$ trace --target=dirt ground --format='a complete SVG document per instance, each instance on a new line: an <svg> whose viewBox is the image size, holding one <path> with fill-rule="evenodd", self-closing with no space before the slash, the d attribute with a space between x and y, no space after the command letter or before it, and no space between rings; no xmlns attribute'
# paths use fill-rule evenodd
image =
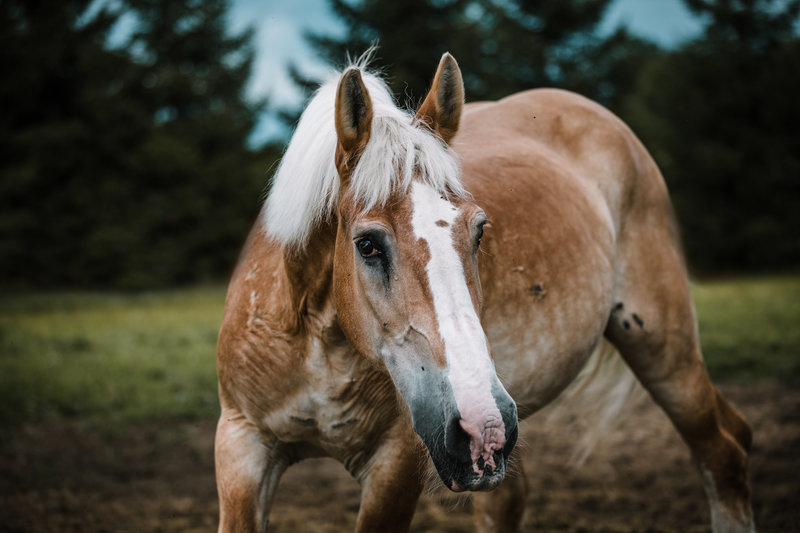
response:
<svg viewBox="0 0 800 533"><path fill-rule="evenodd" d="M59 531L177 531L215 531L218 510L213 469L213 439L216 421L196 422L164 422L102 427L75 422L30 425L4 432L0 448L0 531L54 532ZM606 436L586 463L577 467L568 462L576 435L569 425L544 431L533 418L523 424L524 463L530 486L526 519L527 531L556 532L709 532L709 516L699 476L692 470L689 454L664 415L649 400L636 405L620 428ZM800 390L771 385L722 387L723 393L735 403L753 425L755 436L750 471L754 510L759 532L800 531ZM353 530L359 502L359 487L338 463L331 460L313 460L291 467L281 482L271 521L275 532L336 532ZM421 498L411 531L456 533L472 531L469 500L438 490Z"/></svg>

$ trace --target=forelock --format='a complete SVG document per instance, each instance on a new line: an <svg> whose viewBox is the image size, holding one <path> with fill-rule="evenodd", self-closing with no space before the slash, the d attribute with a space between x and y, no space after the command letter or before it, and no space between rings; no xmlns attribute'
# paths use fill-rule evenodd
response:
<svg viewBox="0 0 800 533"><path fill-rule="evenodd" d="M272 187L262 212L262 222L267 236L283 244L292 247L303 247L316 226L333 216L339 199L340 180L334 162L337 141L334 123L336 90L341 72L323 85L316 93L303 113L273 180ZM395 191L406 192L415 178L444 194L458 196L464 195L459 162L452 148L429 130L413 124L413 114L397 107L385 83L375 74L362 71L362 78L372 100L373 118L370 138L349 178L352 197L364 211L384 205Z"/></svg>

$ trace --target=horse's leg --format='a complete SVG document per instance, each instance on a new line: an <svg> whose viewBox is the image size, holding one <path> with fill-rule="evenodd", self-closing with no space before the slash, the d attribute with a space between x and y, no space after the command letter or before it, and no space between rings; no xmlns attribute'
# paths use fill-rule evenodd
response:
<svg viewBox="0 0 800 533"><path fill-rule="evenodd" d="M625 267L619 278L616 299L605 334L615 345L641 382L667 414L691 450L694 462L702 476L711 510L712 526L714 533L754 531L746 468L752 433L746 421L721 395L710 381L703 362L698 339L696 321L685 270L677 248L668 244L671 240L660 240L651 226L651 233L628 246L623 258ZM663 242L662 246L650 246L647 242Z"/></svg>
<svg viewBox="0 0 800 533"><path fill-rule="evenodd" d="M286 468L285 463L265 446L260 434L248 424L244 417L230 410L223 410L217 428L215 443L215 463L220 512L219 532L252 532L263 533L267 531L270 508L280 477Z"/></svg>
<svg viewBox="0 0 800 533"><path fill-rule="evenodd" d="M477 533L510 533L522 531L526 497L528 490L528 484L519 455L519 447L516 447L512 453L508 471L504 480L497 488L489 492L477 492L473 494L473 507Z"/></svg>
<svg viewBox="0 0 800 533"><path fill-rule="evenodd" d="M356 533L364 533L377 531L403 533L408 531L424 481L427 458L416 436L407 427L409 434L386 438L369 460L365 468L356 475L362 487L362 495L356 529Z"/></svg>

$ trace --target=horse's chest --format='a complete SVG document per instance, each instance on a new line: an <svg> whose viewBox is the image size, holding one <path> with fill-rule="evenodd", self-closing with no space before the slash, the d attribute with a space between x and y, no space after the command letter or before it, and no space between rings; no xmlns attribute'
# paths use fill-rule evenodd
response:
<svg viewBox="0 0 800 533"><path fill-rule="evenodd" d="M377 439L388 423L397 417L389 416L397 411L394 390L387 376L376 370L353 354L310 353L303 368L302 384L277 407L264 414L264 421L270 432L279 440L286 443L308 443L335 457L343 459L352 455L353 451L369 447L371 442Z"/></svg>
<svg viewBox="0 0 800 533"><path fill-rule="evenodd" d="M349 402L340 400L341 391L347 388L350 380L331 382L327 380L321 382L317 379L313 379L284 402L279 408L265 415L266 424L272 433L282 442L307 442L317 444L333 443L341 440L342 435L357 428L361 420L349 414L352 408Z"/></svg>

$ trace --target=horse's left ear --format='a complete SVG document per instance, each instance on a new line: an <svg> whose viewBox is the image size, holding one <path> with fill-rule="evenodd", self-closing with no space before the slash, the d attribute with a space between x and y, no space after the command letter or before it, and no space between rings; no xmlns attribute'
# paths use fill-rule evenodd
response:
<svg viewBox="0 0 800 533"><path fill-rule="evenodd" d="M461 72L455 59L449 53L445 53L442 57L439 64L430 90L417 112L415 119L426 124L429 128L440 136L445 142L449 143L456 133L458 129L464 102L464 90Z"/></svg>

